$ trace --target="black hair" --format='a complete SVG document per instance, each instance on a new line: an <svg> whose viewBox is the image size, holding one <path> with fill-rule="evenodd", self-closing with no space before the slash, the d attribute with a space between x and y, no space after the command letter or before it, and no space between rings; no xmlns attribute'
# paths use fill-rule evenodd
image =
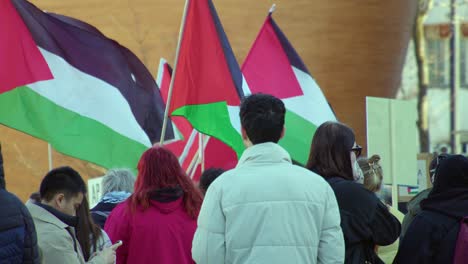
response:
<svg viewBox="0 0 468 264"><path fill-rule="evenodd" d="M79 173L70 167L60 167L52 170L45 176L41 183L39 192L42 199L46 201L50 201L55 195L59 193L63 193L66 199L76 196L80 193L86 194L86 187L85 183Z"/></svg>
<svg viewBox="0 0 468 264"><path fill-rule="evenodd" d="M220 168L209 168L203 172L200 178L199 187L202 193L205 194L209 187L215 179L225 172L225 170Z"/></svg>
<svg viewBox="0 0 468 264"><path fill-rule="evenodd" d="M31 200L35 202L36 203L40 203L41 199L40 193L39 192L35 192L31 194L29 198Z"/></svg>
<svg viewBox="0 0 468 264"><path fill-rule="evenodd" d="M240 109L240 116L241 124L249 139L254 145L262 143L271 142L277 143L280 139L284 127L286 110L283 102L279 99L271 95L258 93L247 97L242 101Z"/></svg>

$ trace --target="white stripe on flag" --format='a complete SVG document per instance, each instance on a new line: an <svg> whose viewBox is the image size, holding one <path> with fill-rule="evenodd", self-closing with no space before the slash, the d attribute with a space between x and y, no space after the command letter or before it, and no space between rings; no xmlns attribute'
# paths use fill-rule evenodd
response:
<svg viewBox="0 0 468 264"><path fill-rule="evenodd" d="M337 121L323 93L313 78L308 74L292 66L294 72L303 92L304 95L285 99L282 99L287 109L297 114L317 126L318 126L327 121Z"/></svg>
<svg viewBox="0 0 468 264"><path fill-rule="evenodd" d="M136 120L127 101L117 88L97 78L87 74L77 69L69 64L62 58L39 47L39 49L46 60L55 79L43 81L28 85L34 91L58 105L66 109L104 124L118 133L131 139L141 143L146 146L150 147L151 143L148 137Z"/></svg>
<svg viewBox="0 0 468 264"><path fill-rule="evenodd" d="M240 110L240 106L228 106L228 111L230 119L231 124L236 131L241 135L241 124L239 114Z"/></svg>
<svg viewBox="0 0 468 264"><path fill-rule="evenodd" d="M158 86L160 90L161 88L163 77L164 72L165 68L164 66L167 62L164 58L160 58L160 64L159 62L158 72L156 80L156 83Z"/></svg>

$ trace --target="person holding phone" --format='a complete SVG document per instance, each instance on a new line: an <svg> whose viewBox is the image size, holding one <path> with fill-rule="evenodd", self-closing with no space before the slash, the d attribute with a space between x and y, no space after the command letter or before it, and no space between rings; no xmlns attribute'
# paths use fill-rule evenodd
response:
<svg viewBox="0 0 468 264"><path fill-rule="evenodd" d="M56 263L79 264L91 263L92 264L113 264L116 260L116 250L123 243L117 243L99 252L91 257L88 262L85 261L81 247L76 237L75 230L79 220L76 216L76 211L81 204L86 193L86 187L82 178L78 172L69 167L61 167L52 170L45 176L40 185L40 189L41 203L36 203L29 201L26 205L32 217L36 227L38 244L40 253L41 263Z"/></svg>

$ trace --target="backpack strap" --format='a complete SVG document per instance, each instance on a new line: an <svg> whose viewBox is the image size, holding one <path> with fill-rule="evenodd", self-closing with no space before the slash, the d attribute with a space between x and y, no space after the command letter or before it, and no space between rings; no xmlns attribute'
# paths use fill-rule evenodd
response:
<svg viewBox="0 0 468 264"><path fill-rule="evenodd" d="M468 251L467 253L468 243L468 217L464 216L459 223L460 227L457 237L454 254L453 263L456 264L460 264L465 263L468 257Z"/></svg>

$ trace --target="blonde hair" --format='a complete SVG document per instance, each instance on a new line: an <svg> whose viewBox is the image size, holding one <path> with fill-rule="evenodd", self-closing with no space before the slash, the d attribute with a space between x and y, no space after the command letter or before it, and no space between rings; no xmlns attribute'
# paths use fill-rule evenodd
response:
<svg viewBox="0 0 468 264"><path fill-rule="evenodd" d="M383 173L382 168L379 163L380 159L381 159L379 155L374 155L369 158L359 158L358 163L364 175L364 187L372 192L376 192L380 191L383 179Z"/></svg>

